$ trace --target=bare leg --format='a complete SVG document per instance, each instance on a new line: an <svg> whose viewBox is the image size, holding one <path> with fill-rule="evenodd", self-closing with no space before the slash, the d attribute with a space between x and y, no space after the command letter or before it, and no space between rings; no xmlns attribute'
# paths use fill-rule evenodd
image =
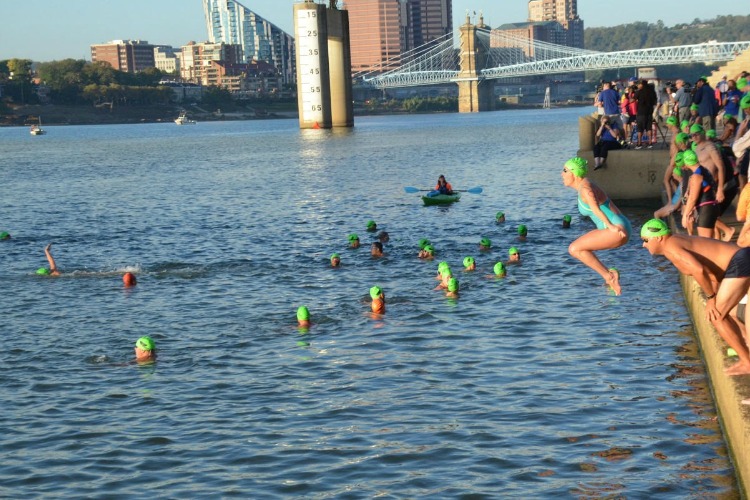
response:
<svg viewBox="0 0 750 500"><path fill-rule="evenodd" d="M720 239L723 241L731 241L732 238L735 232L734 228L724 223L718 218L715 224L715 233L714 235L715 239Z"/></svg>
<svg viewBox="0 0 750 500"><path fill-rule="evenodd" d="M602 230L597 229L583 235L573 242L569 247L569 251L570 255L576 258L599 274L607 284L611 286L617 295L620 295L619 276L615 277L613 273L601 262L593 252L599 250L604 250L617 248L623 245L627 242L627 237L622 237L620 234L608 229Z"/></svg>
<svg viewBox="0 0 750 500"><path fill-rule="evenodd" d="M750 352L743 336L739 324L729 314L747 292L750 285L750 276L741 278L725 278L721 283L718 290L716 300L716 307L720 314L719 318L712 319L712 323L724 341L739 354L739 362L724 371L729 376L750 374Z"/></svg>
<svg viewBox="0 0 750 500"><path fill-rule="evenodd" d="M707 228L697 227L697 235L700 236L708 238L713 238L714 234L714 229L712 228Z"/></svg>

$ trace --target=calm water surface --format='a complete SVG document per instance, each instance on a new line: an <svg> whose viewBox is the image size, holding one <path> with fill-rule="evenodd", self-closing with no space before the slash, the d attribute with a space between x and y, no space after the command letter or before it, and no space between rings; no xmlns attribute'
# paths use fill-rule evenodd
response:
<svg viewBox="0 0 750 500"><path fill-rule="evenodd" d="M622 271L623 296L609 296L598 276L566 255L569 242L593 225L575 216L572 230L560 229L562 214L576 212L575 192L561 186L561 164L576 151L578 109L451 115L358 118L354 130L300 131L295 120L204 123L189 128L166 124L48 128L47 136L31 137L24 128L0 129L0 202L3 226L14 238L0 243L4 345L0 357L0 449L0 497L304 497L308 498L523 497L730 498L737 495L732 468L720 437L674 269L641 249L637 238L624 248L601 254L605 263ZM477 257L478 272L458 274L463 291L456 301L434 290L437 263L416 259L418 239L428 238L456 272L464 255ZM467 194L451 207L423 207L417 195L404 193L403 186L430 187L442 172L456 188L484 187L481 195ZM161 358L155 366L130 365L135 339L148 333L156 340ZM371 259L365 223L371 218L392 235L384 259ZM484 279L512 245L520 247L524 264L510 268L507 280ZM370 317L367 296L372 285L382 286L389 301L385 317ZM36 277L34 270L46 264L42 248L50 241L63 277ZM308 332L295 328L297 306L308 305L315 324ZM120 276L127 269L137 273L138 287L124 290ZM650 216L645 209L625 209L636 227ZM347 251L347 234L358 232L363 248ZM516 241L517 224L529 226L529 241ZM342 253L341 269L327 267L332 252ZM493 251L478 254L481 237L492 239ZM504 226L493 223L498 209L508 214Z"/></svg>

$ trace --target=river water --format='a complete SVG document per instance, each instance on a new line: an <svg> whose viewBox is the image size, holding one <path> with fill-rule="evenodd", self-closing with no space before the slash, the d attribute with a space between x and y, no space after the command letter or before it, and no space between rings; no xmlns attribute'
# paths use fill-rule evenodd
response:
<svg viewBox="0 0 750 500"><path fill-rule="evenodd" d="M118 497L365 498L463 497L674 498L735 497L737 489L715 417L675 270L665 261L652 258L636 238L623 248L601 254L605 263L622 271L623 296L610 296L599 277L567 255L567 244L593 225L575 214L571 230L560 228L562 215L576 211L575 192L561 186L561 164L576 152L580 109L358 118L353 130L300 131L295 120L200 123L186 128L168 124L48 127L46 136L31 137L24 128L0 129L2 228L14 237L0 243L2 329L0 498ZM443 172L456 189L484 188L449 207L426 207L403 187L430 188ZM461 297L453 300L434 290L437 260L448 260L461 282ZM155 366L132 365L134 341L143 334L153 336L161 354ZM391 235L384 258L371 259L366 222L371 219ZM504 281L485 277L513 244L522 250L522 266L511 266ZM369 315L368 290L373 284L384 288L388 310L382 318ZM49 241L63 276L39 277L33 271L46 264L43 249ZM296 329L295 312L300 304L309 307L314 324L308 331ZM432 262L417 260L419 238L431 240L439 257ZM649 207L625 209L636 229L649 217ZM135 289L122 288L121 273L134 270L139 282ZM465 255L477 258L478 272L459 272ZM363 247L347 250L347 234L359 233ZM530 228L527 242L516 240L517 224ZM490 237L494 250L479 254L478 241ZM328 257L341 252L342 267L330 269ZM498 209L507 213L505 225L493 221Z"/></svg>

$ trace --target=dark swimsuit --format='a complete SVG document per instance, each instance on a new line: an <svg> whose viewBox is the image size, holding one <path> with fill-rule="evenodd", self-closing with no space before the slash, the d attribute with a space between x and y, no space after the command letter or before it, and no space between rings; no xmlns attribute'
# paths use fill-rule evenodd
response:
<svg viewBox="0 0 750 500"><path fill-rule="evenodd" d="M724 276L724 279L729 278L739 278L750 277L750 247L744 247L737 251L733 256L730 261Z"/></svg>

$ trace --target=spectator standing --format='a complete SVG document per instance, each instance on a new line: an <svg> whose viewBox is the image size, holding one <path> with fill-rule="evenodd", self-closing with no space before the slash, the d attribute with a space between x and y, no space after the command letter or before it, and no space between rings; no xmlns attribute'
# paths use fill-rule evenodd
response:
<svg viewBox="0 0 750 500"><path fill-rule="evenodd" d="M707 82L707 78L703 76L696 81L696 92L693 98L693 103L698 105L698 115L700 118L700 122L704 129L709 130L715 130L716 120L716 116L718 112L718 105L712 88Z"/></svg>
<svg viewBox="0 0 750 500"><path fill-rule="evenodd" d="M692 101L689 88L685 84L684 79L678 79L675 83L677 90L674 97L679 120L680 122L689 120L690 112L689 108Z"/></svg>
<svg viewBox="0 0 750 500"><path fill-rule="evenodd" d="M602 90L598 95L597 100L597 105L604 110L604 116L606 116L610 122L616 122L621 129L623 124L620 120L619 105L619 95L617 91L612 89L612 86L610 82L604 82Z"/></svg>
<svg viewBox="0 0 750 500"><path fill-rule="evenodd" d="M651 132L653 120L653 115L654 109L657 103L657 97L653 86L644 79L638 82L638 89L636 93L637 107L636 119L637 129L637 140L636 149L640 149L643 145L643 135Z"/></svg>

